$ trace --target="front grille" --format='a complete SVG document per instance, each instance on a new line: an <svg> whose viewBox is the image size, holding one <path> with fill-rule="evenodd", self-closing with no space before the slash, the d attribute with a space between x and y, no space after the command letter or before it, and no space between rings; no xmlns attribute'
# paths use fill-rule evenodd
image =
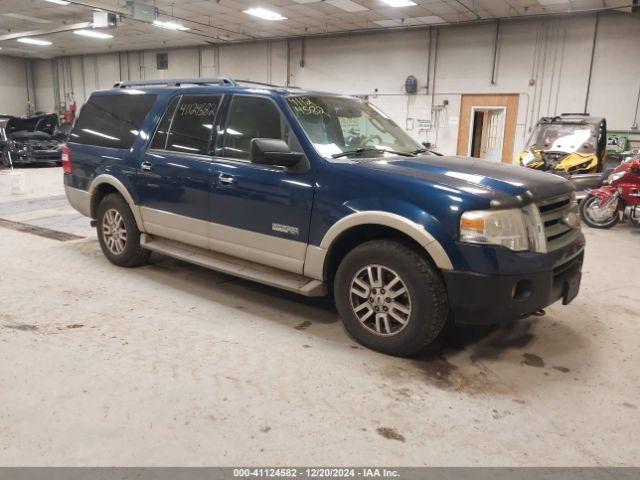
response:
<svg viewBox="0 0 640 480"><path fill-rule="evenodd" d="M579 230L568 225L564 221L565 216L572 211L572 204L569 194L564 196L556 197L537 203L540 212L541 218L544 225L546 241L547 241L547 251L552 252L572 243L579 236Z"/></svg>

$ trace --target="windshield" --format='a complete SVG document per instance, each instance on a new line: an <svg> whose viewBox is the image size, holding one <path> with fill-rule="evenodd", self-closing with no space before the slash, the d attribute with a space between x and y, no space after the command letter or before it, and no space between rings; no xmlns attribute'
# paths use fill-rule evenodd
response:
<svg viewBox="0 0 640 480"><path fill-rule="evenodd" d="M572 153L576 152L581 153L595 153L597 142L597 131L594 125L576 124L557 124L538 124L534 130L528 144L528 148L532 150Z"/></svg>
<svg viewBox="0 0 640 480"><path fill-rule="evenodd" d="M325 158L336 158L342 156L360 156L367 157L406 154L428 153L387 116L376 107L366 102L353 98L325 96L296 96L287 98L288 104L300 122L310 140L318 152Z"/></svg>
<svg viewBox="0 0 640 480"><path fill-rule="evenodd" d="M9 119L5 127L8 135L16 132L33 132L38 131L50 134L53 134L58 124L57 116L53 113L48 115L44 115L22 118L13 117Z"/></svg>

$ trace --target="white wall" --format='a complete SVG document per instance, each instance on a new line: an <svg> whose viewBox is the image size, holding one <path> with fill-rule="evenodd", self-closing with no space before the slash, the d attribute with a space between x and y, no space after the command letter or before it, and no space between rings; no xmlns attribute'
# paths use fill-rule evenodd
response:
<svg viewBox="0 0 640 480"><path fill-rule="evenodd" d="M307 38L305 46L305 67L301 67L302 40L291 40L290 82L301 87L350 94L370 95L371 100L392 116L403 128L408 126L407 118L436 120L431 107L449 103L437 116L438 128L419 132L416 123L410 132L415 138L436 142L438 150L449 155L456 151L461 94L502 93L518 93L520 98L515 150L519 152L531 127L540 116L582 111L584 107L595 22L594 15L508 21L501 23L495 82L491 84L492 63L496 30L495 23L445 27L433 31L431 46L429 30L407 31L324 38ZM83 56L57 60L60 72L64 72L68 98L74 97L80 105L95 88L107 88L120 79L158 78L220 75L280 84L286 83L287 61L287 41L267 42L169 50L169 71L158 71L155 67L155 51ZM604 14L600 16L588 110L593 114L607 117L610 129L627 130L632 126L640 78L640 16ZM54 101L51 61L37 61L35 70L37 107L41 110L51 110ZM421 87L420 94L408 97L403 92L403 82L408 75L416 75ZM430 83L433 90L426 92L429 51L431 54ZM82 62L85 74L82 80Z"/></svg>
<svg viewBox="0 0 640 480"><path fill-rule="evenodd" d="M33 98L33 92L27 92L27 77L25 67L25 61L21 58L5 56L0 56L0 113L15 115L23 115L27 113L27 103L31 96L31 101L34 107L36 102Z"/></svg>

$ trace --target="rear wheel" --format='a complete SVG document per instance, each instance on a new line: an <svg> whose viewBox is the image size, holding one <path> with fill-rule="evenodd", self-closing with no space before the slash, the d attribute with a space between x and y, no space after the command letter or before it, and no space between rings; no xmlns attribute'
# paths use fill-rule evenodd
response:
<svg viewBox="0 0 640 480"><path fill-rule="evenodd" d="M587 225L593 228L606 229L611 228L619 222L618 205L619 199L614 200L611 204L602 207L604 200L601 198L596 196L590 195L581 202L580 207L581 218Z"/></svg>
<svg viewBox="0 0 640 480"><path fill-rule="evenodd" d="M114 193L106 196L99 205L97 213L97 234L102 251L109 261L119 266L126 267L134 267L146 264L151 253L140 246L140 238L141 234L137 227L136 221L127 203L119 194Z"/></svg>
<svg viewBox="0 0 640 480"><path fill-rule="evenodd" d="M448 301L445 286L437 271L425 257L404 243L393 240L376 240L360 245L347 254L339 266L334 283L334 292L337 308L347 331L364 346L388 354L402 356L410 355L422 349L438 336L448 318Z"/></svg>

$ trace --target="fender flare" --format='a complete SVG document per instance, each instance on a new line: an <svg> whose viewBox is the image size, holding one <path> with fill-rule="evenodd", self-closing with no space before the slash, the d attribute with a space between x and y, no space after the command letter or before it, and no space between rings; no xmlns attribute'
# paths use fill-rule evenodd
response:
<svg viewBox="0 0 640 480"><path fill-rule="evenodd" d="M91 198L91 216L95 219L95 213L93 203L94 196L99 186L107 184L115 188L123 197L129 206L136 221L137 226L140 231L144 232L142 219L139 206L134 201L130 193L122 182L114 176L109 174L100 174L92 180L88 190Z"/></svg>
<svg viewBox="0 0 640 480"><path fill-rule="evenodd" d="M305 275L312 278L320 279L324 278L324 270L326 257L331 247L340 236L351 228L363 225L381 225L397 230L410 237L423 247L433 260L437 267L443 270L453 270L452 262L441 244L422 226L400 215L382 211L366 211L348 215L337 222L326 232L319 246L309 245L304 268Z"/></svg>

